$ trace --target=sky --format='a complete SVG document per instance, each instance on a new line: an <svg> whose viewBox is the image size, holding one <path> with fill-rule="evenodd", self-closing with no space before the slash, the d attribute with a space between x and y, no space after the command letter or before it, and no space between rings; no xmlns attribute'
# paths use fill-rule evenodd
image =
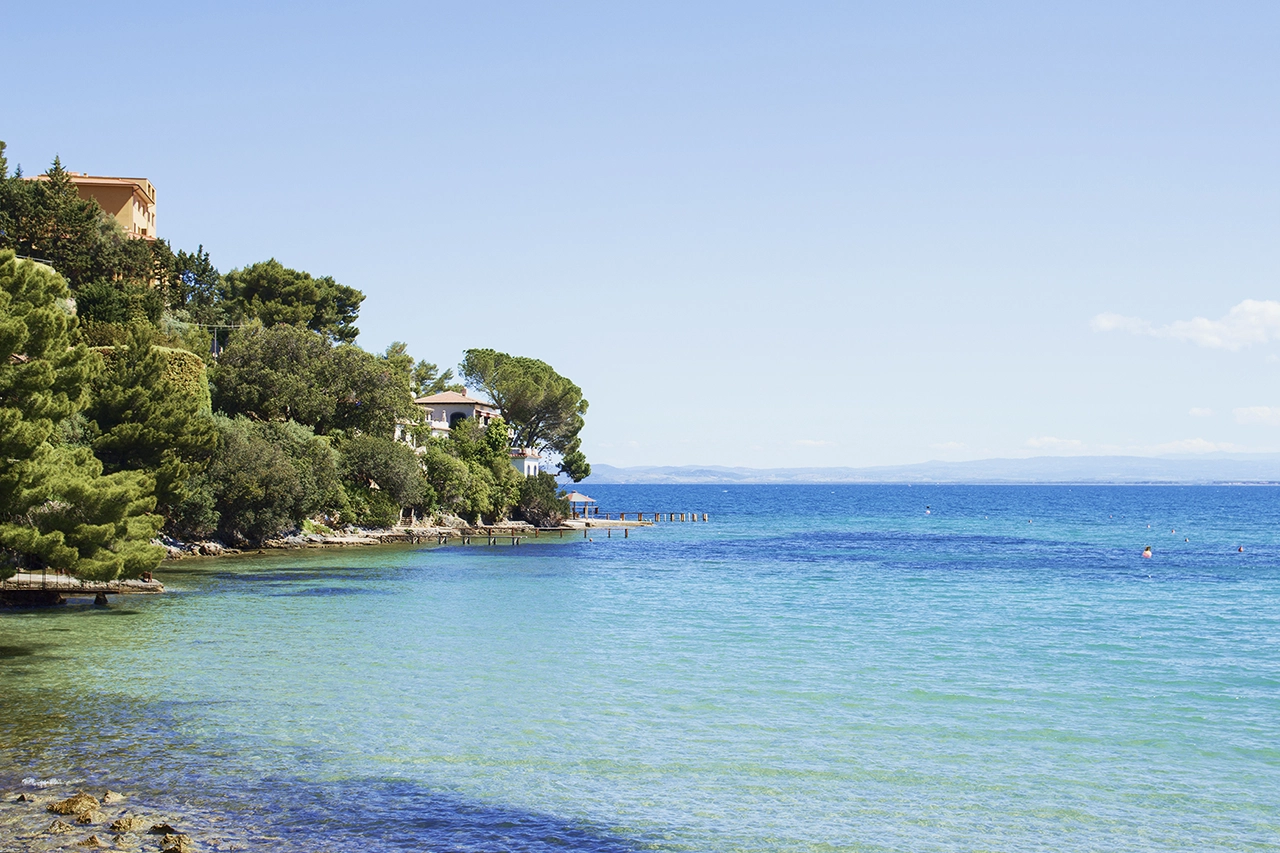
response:
<svg viewBox="0 0 1280 853"><path fill-rule="evenodd" d="M582 446L590 461L621 465L855 466L1034 455L1280 452L1280 50L1278 3L1165 3L706 3L16 4L4 14L11 38L0 58L9 97L0 124L10 164L35 175L57 155L76 172L149 177L157 187L157 231L177 250L203 245L223 272L269 258L363 290L359 344L374 352L404 340L414 356L452 367L471 346L540 358L580 385L590 403Z"/></svg>

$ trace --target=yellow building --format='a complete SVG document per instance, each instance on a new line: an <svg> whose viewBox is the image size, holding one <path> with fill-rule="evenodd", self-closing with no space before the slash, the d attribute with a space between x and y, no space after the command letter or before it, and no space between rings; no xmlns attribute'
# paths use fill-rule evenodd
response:
<svg viewBox="0 0 1280 853"><path fill-rule="evenodd" d="M151 240L156 239L156 197L155 188L149 180L142 178L96 176L67 171L67 175L76 186L80 199L94 199L102 209L114 217L129 237ZM47 181L47 175L40 175L27 180Z"/></svg>
<svg viewBox="0 0 1280 853"><path fill-rule="evenodd" d="M68 175L76 187L81 198L92 198L122 226L128 236L145 239L156 239L156 195L154 186L145 178L93 176L69 171Z"/></svg>

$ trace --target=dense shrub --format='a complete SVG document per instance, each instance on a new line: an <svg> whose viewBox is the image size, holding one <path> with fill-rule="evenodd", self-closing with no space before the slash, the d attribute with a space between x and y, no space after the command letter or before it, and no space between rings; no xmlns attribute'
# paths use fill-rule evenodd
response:
<svg viewBox="0 0 1280 853"><path fill-rule="evenodd" d="M339 480L338 456L327 439L294 422L260 423L242 417L215 416L218 430L218 450L208 470L206 484L218 516L217 530L226 541L255 543L300 526L305 518L320 513L336 513L348 508Z"/></svg>
<svg viewBox="0 0 1280 853"><path fill-rule="evenodd" d="M516 516L523 520L540 527L556 526L570 515L570 506L558 484L554 476L544 471L523 480L520 489L519 501L516 507Z"/></svg>

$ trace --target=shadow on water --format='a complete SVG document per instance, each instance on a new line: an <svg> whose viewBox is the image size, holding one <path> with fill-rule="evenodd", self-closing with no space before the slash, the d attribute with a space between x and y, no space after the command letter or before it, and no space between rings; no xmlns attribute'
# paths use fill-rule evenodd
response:
<svg viewBox="0 0 1280 853"><path fill-rule="evenodd" d="M590 821L487 802L413 781L359 778L330 781L300 778L292 774L260 774L245 754L270 754L270 745L192 735L190 703L174 701L138 702L136 698L106 694L85 695L23 688L0 692L0 746L0 790L20 788L25 777L81 780L76 788L127 790L135 804L166 815L199 840L292 853L313 853L325 850L436 851L496 851L624 853L658 849L677 851L659 827L638 838L626 838ZM293 759L306 766L312 757L298 754Z"/></svg>
<svg viewBox="0 0 1280 853"><path fill-rule="evenodd" d="M35 646L26 646L0 645L0 659L8 659L32 656L35 654L39 647Z"/></svg>
<svg viewBox="0 0 1280 853"><path fill-rule="evenodd" d="M284 849L312 850L324 845L345 849L373 849L393 851L447 850L452 851L592 851L596 853L628 853L655 848L655 844L627 840L591 823L492 804L475 802L403 781L353 781L325 784L279 780L264 781L269 788L289 790L289 804L280 810L277 823L262 828L282 838Z"/></svg>
<svg viewBox="0 0 1280 853"><path fill-rule="evenodd" d="M341 596L370 595L394 595L393 591L387 590L352 587L312 587L303 589L268 593L272 597L318 597Z"/></svg>

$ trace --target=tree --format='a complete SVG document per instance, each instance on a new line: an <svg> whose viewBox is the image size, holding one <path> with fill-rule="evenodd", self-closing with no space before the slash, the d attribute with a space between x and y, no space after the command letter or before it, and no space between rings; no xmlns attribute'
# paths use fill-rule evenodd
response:
<svg viewBox="0 0 1280 853"><path fill-rule="evenodd" d="M421 360L412 369L412 390L415 397L429 396L447 391L464 392L466 387L460 383L452 382L454 375L452 369L445 369L441 374L436 364Z"/></svg>
<svg viewBox="0 0 1280 853"><path fill-rule="evenodd" d="M430 441L425 459L428 479L442 507L470 520L479 520L486 517L495 521L506 518L519 499L522 476L511 467L507 425L501 418L495 418L486 428L469 418L459 422L445 438Z"/></svg>
<svg viewBox="0 0 1280 853"><path fill-rule="evenodd" d="M194 254L179 250L174 259L173 272L170 280L171 306L184 310L194 322L206 324L221 325L228 323L226 309L223 277L211 261L210 257L201 243Z"/></svg>
<svg viewBox="0 0 1280 853"><path fill-rule="evenodd" d="M186 500L185 485L192 473L201 468L216 446L216 435L199 377L184 385L170 379L170 360L183 356L196 359L186 353L171 353L153 344L154 333L148 326L134 325L127 345L107 350L106 369L99 374L93 384L94 393L84 415L91 422L94 435L90 445L108 473L123 470L145 471L155 477L157 508L166 515Z"/></svg>
<svg viewBox="0 0 1280 853"><path fill-rule="evenodd" d="M433 496L417 454L407 445L379 435L358 435L344 439L339 445L344 483L357 515L356 523L383 527L390 526L397 521L402 507L423 507L429 505Z"/></svg>
<svg viewBox="0 0 1280 853"><path fill-rule="evenodd" d="M571 507L553 475L540 471L537 475L523 479L520 485L519 500L516 507L516 514L523 520L540 527L548 527L557 525L570 515Z"/></svg>
<svg viewBox="0 0 1280 853"><path fill-rule="evenodd" d="M421 419L421 410L414 404L409 385L409 378L394 361L384 356L375 356L354 345L346 344L334 348L329 357L327 383L335 402L332 422L319 424L316 429L323 433L331 429L354 430L387 437L392 435L396 421L416 421Z"/></svg>
<svg viewBox="0 0 1280 853"><path fill-rule="evenodd" d="M417 397L427 396L449 390L460 392L465 391L465 386L452 382L454 375L452 369L447 369L441 374L436 364L421 360L414 364L412 357L407 353L407 343L396 341L388 347L383 356L394 365L396 369L407 375L412 396Z"/></svg>
<svg viewBox="0 0 1280 853"><path fill-rule="evenodd" d="M332 347L327 339L300 326L282 325L266 328L260 325L253 325L233 333L226 348L210 371L214 409L229 415L250 415L261 420L292 419L312 427L331 424L334 415L335 399L329 388Z"/></svg>
<svg viewBox="0 0 1280 853"><path fill-rule="evenodd" d="M91 380L100 368L100 359L81 344L73 345L76 324L65 280L43 264L16 260L12 251L0 252L0 574L7 575L19 567L63 569L94 580L136 575L154 568L164 556L163 549L148 544L163 520L154 513L154 479L142 472L123 471L104 477L101 464L87 448L64 443L59 427L84 409Z"/></svg>
<svg viewBox="0 0 1280 853"><path fill-rule="evenodd" d="M267 328L255 325L236 331L211 372L214 408L228 414L245 414L261 420L293 419L324 435L334 430L356 430L390 437L397 420L419 420L421 411L413 404L406 374L390 359L373 355L350 343L333 347L326 338L301 326L279 325Z"/></svg>
<svg viewBox="0 0 1280 853"><path fill-rule="evenodd" d="M304 519L321 512L339 512L346 504L339 480L338 456L326 438L317 436L307 427L290 421L269 423L254 422L244 417L215 416L219 446L209 467L207 481L212 492L218 518L218 533L227 540L255 544L300 525Z"/></svg>
<svg viewBox="0 0 1280 853"><path fill-rule="evenodd" d="M224 278L229 304L243 318L258 318L266 326L285 324L302 326L325 335L333 340L350 343L357 338L359 331L354 324L365 295L358 290L339 284L330 276L314 277L308 273L287 268L274 259L229 272Z"/></svg>
<svg viewBox="0 0 1280 853"><path fill-rule="evenodd" d="M579 433L584 425L583 416L589 407L579 387L540 360L513 356L488 349L470 349L465 352L460 373L468 385L478 388L488 395L514 430L513 445L551 452L560 457L559 470L577 482L589 475L590 467L580 449Z"/></svg>

